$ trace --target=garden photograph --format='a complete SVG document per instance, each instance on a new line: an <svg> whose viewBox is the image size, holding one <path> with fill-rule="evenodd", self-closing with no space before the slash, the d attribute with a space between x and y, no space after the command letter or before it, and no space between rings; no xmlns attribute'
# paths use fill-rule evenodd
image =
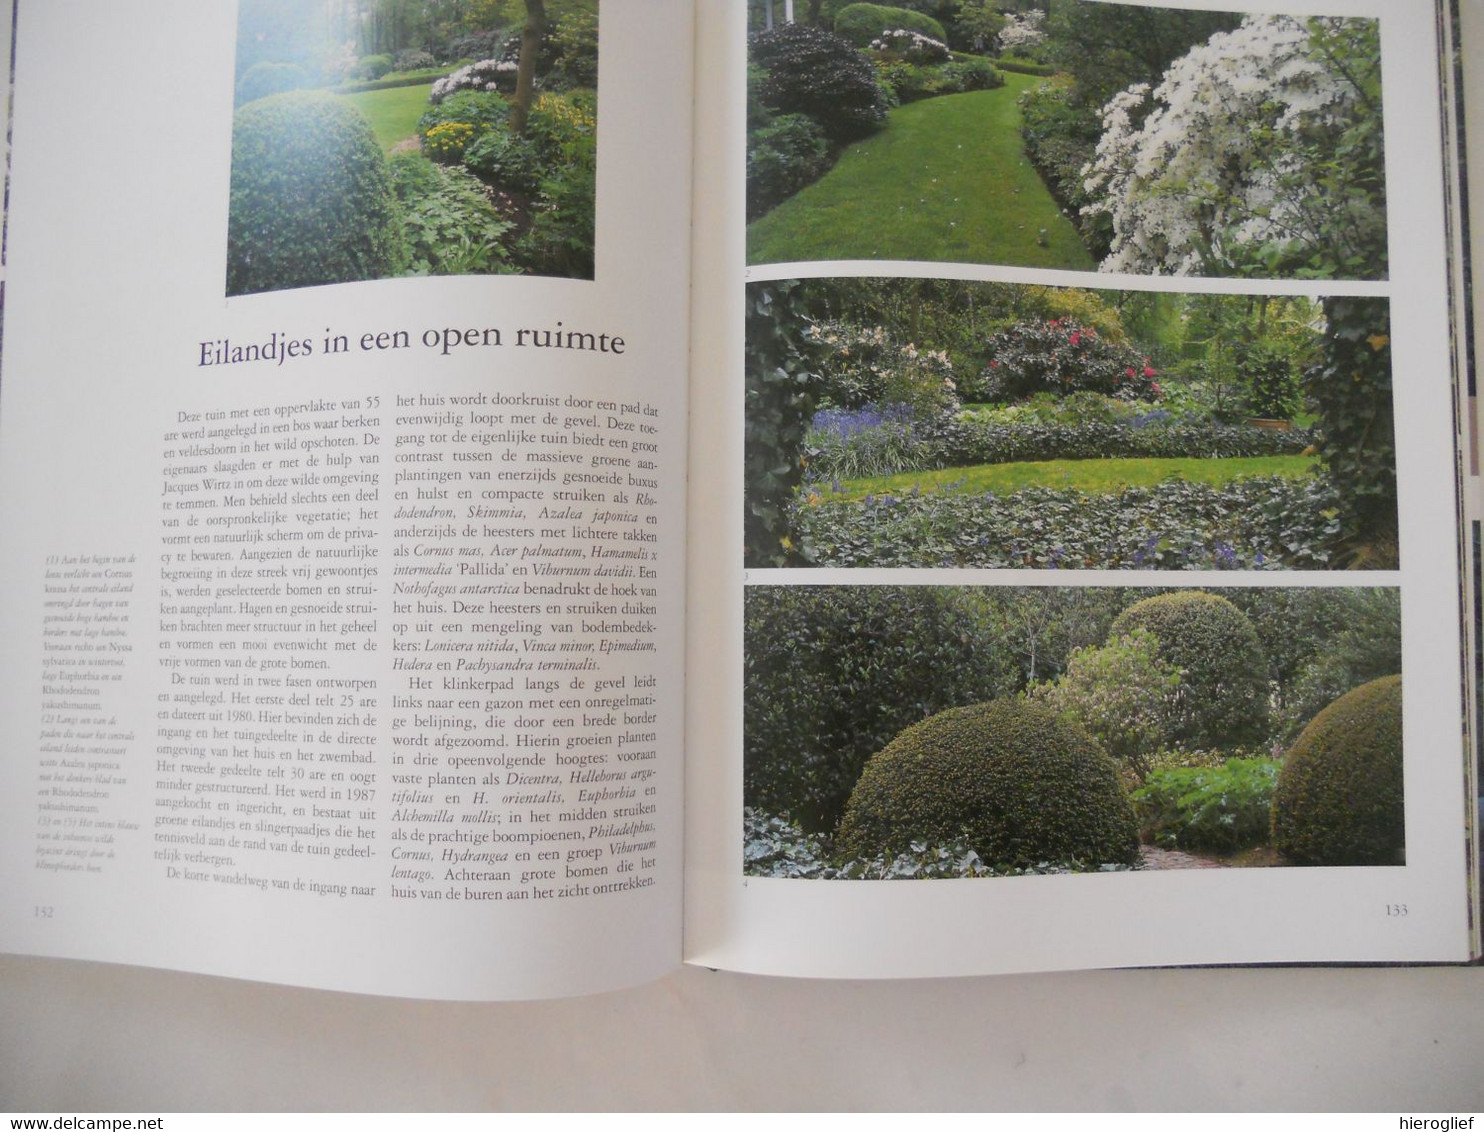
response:
<svg viewBox="0 0 1484 1132"><path fill-rule="evenodd" d="M747 876L811 879L931 879L1228 867L1385 866L1405 864L1399 590L1390 587L1136 588L877 586L753 586L744 597L744 871Z"/></svg>
<svg viewBox="0 0 1484 1132"><path fill-rule="evenodd" d="M227 296L400 276L501 274L593 279L598 57L598 0L240 0L236 55L226 279Z"/></svg>
<svg viewBox="0 0 1484 1132"><path fill-rule="evenodd" d="M899 0L891 5L825 0L749 0L746 257L751 264L828 260L924 260L1163 275L1314 279L1383 279L1388 275L1379 28L1376 20L1183 10L1077 0Z"/></svg>
<svg viewBox="0 0 1484 1132"><path fill-rule="evenodd" d="M1097 290L916 278L825 278L752 283L746 293L744 563L749 568L823 567L1249 570L1397 569L1399 562L1389 311L1386 299Z"/></svg>

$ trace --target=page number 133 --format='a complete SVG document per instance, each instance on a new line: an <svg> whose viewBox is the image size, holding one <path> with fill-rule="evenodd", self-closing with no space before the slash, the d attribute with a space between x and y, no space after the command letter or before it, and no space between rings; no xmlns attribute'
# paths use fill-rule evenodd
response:
<svg viewBox="0 0 1484 1132"><path fill-rule="evenodd" d="M1408 915L1408 908L1407 904L1389 903L1385 905L1385 913L1388 918L1402 918Z"/></svg>

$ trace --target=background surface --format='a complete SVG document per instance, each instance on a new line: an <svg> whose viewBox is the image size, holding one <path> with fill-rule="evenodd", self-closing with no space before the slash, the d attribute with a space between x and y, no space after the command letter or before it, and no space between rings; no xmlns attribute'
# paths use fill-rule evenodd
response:
<svg viewBox="0 0 1484 1132"><path fill-rule="evenodd" d="M308 991L130 968L6 957L0 960L0 1108L39 1111L626 1109L1299 1109L1468 1111L1484 1108L1484 969L1254 969L1117 971L1025 977L873 983L776 980L689 969L639 989L575 1000L485 1005L401 1001Z"/></svg>

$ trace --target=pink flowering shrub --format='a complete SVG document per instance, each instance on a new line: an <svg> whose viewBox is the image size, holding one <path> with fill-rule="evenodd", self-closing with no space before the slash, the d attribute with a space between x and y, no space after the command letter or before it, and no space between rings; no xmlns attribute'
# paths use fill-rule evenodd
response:
<svg viewBox="0 0 1484 1132"><path fill-rule="evenodd" d="M1127 401L1157 401L1164 395L1150 360L1131 347L1112 342L1093 329L1069 318L1026 320L988 338L989 366L963 392L968 401L1016 401L1046 392L1060 396L1082 392L1098 393Z"/></svg>

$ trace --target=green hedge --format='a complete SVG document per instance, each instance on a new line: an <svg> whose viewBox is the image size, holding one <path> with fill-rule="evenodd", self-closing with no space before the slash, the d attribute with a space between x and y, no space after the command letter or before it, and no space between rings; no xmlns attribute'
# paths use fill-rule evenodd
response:
<svg viewBox="0 0 1484 1132"><path fill-rule="evenodd" d="M1197 590L1184 590L1144 599L1122 612L1110 628L1110 639L1144 628L1158 639L1160 659L1182 670L1181 683L1171 708L1169 734L1172 742L1194 748L1228 749L1263 741L1268 728L1268 666L1256 632L1248 618L1234 604L1219 595Z"/></svg>
<svg viewBox="0 0 1484 1132"><path fill-rule="evenodd" d="M323 92L297 91L266 97L240 108L234 119L228 234L227 295L232 295L386 277L396 273L405 255L388 166L368 122L347 100Z"/></svg>
<svg viewBox="0 0 1484 1132"><path fill-rule="evenodd" d="M865 856L909 848L913 841L942 844L961 837L986 861L997 866L1027 866L1041 863L1132 864L1140 858L1134 815L1119 780L1116 765L1082 729L1061 719L1042 705L1018 699L1003 699L944 711L905 730L869 761L852 793L836 839L836 851L843 856Z"/></svg>
<svg viewBox="0 0 1484 1132"><path fill-rule="evenodd" d="M456 69L455 65L421 70L416 72L394 73L380 79L346 83L333 88L334 93L347 94L428 84Z"/></svg>
<svg viewBox="0 0 1484 1132"><path fill-rule="evenodd" d="M1274 846L1294 863L1309 865L1397 865L1405 863L1402 739L1402 686L1399 674L1369 682L1339 698L1311 721L1289 751L1273 797L1271 823Z"/></svg>
<svg viewBox="0 0 1484 1132"><path fill-rule="evenodd" d="M927 15L908 9L868 3L853 3L838 12L833 25L835 33L850 41L855 47L864 48L885 31L899 29L916 32L946 44L947 35L941 23Z"/></svg>

